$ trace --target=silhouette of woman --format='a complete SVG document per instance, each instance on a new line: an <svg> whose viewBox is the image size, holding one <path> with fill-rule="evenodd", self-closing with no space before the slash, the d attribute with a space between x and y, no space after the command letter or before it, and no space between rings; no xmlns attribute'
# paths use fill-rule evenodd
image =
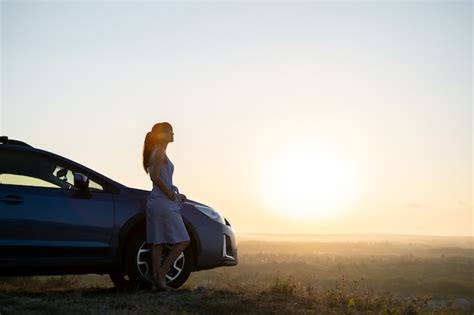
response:
<svg viewBox="0 0 474 315"><path fill-rule="evenodd" d="M181 216L181 206L183 201L186 200L186 196L179 193L177 187L173 185L172 180L174 166L166 154L167 144L174 141L172 125L166 122L162 122L154 125L151 131L147 133L144 143L143 156L143 166L145 170L150 176L153 183L153 187L148 199L146 207L146 227L147 231L146 240L151 245L153 272L152 278L153 282L153 289L170 291L172 289L166 285L165 277L168 271L175 260L188 245L190 241L190 238ZM164 244L174 244L167 257L161 263L161 258Z"/></svg>

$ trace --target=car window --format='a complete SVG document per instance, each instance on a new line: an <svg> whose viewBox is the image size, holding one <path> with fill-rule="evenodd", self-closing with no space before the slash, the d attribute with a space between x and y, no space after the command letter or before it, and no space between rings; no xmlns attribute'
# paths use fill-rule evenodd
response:
<svg viewBox="0 0 474 315"><path fill-rule="evenodd" d="M0 183L2 184L54 188L66 188L69 186L53 176L54 164L39 155L26 152L7 151L2 152L0 156Z"/></svg>
<svg viewBox="0 0 474 315"><path fill-rule="evenodd" d="M41 179L29 176L12 174L0 174L0 184L10 185L27 186L39 187L56 188L62 188L59 186Z"/></svg>
<svg viewBox="0 0 474 315"><path fill-rule="evenodd" d="M60 165L53 159L49 159L41 155L29 152L7 151L2 151L0 157L0 184L27 186L51 188L64 189L76 189L74 186L74 171L70 168ZM94 191L104 191L103 186L94 180L89 179L89 188ZM82 173L87 176L89 174Z"/></svg>
<svg viewBox="0 0 474 315"><path fill-rule="evenodd" d="M74 172L66 167L58 165L57 165L53 173L54 177L55 177L61 180L69 185L69 188L72 188L74 185ZM89 178L89 189L97 191L103 191L104 189L102 185L93 180ZM86 175L87 177L87 174L83 174Z"/></svg>

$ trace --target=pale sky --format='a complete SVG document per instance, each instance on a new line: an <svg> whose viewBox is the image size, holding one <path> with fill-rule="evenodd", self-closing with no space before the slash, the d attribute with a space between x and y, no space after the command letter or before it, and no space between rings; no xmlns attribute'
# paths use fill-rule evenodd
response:
<svg viewBox="0 0 474 315"><path fill-rule="evenodd" d="M175 142L168 145L168 155L175 165L174 182L188 197L214 207L226 216L238 232L283 233L377 233L445 235L473 235L472 202L472 72L472 1L414 1L234 3L217 2L193 3L87 1L79 2L1 1L1 80L0 133L72 159L131 187L151 189L151 182L141 167L141 152L145 135L155 122L168 121L174 126Z"/></svg>

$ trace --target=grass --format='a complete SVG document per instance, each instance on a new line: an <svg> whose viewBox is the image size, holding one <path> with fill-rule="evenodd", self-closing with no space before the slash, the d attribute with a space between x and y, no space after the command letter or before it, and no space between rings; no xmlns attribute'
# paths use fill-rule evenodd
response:
<svg viewBox="0 0 474 315"><path fill-rule="evenodd" d="M88 288L69 288L66 283L65 287L57 286L51 286L50 282L39 280L31 287L3 287L0 296L0 312L7 314L11 313L20 314L35 314L39 313L50 314L95 314L99 313L122 314L150 314L157 313L180 314L239 314L244 313L267 314L285 314L332 313L337 314L358 313L362 312L368 314L411 314L422 313L430 297L402 298L397 298L387 292L359 291L349 287L342 283L335 289L317 290L310 286L305 286L296 282L291 278L276 278L266 289L252 289L241 287L232 290L198 287L187 285L175 292L169 293L157 293L145 291L122 292L113 288L92 287ZM439 310L438 314L445 314Z"/></svg>
<svg viewBox="0 0 474 315"><path fill-rule="evenodd" d="M185 285L175 292L153 292L143 291L123 292L115 289L107 276L94 275L14 278L5 278L0 281L0 314L7 314L169 314L395 314L472 314L473 309L456 309L454 301L461 298L474 302L473 256L471 250L435 249L417 245L394 246L388 254L386 246L360 244L358 252L354 253L357 244L311 244L276 242L247 242L239 243L240 261L237 267L221 268L193 273ZM429 306L432 300L445 302L444 306L435 309ZM350 247L352 252L347 254L344 247Z"/></svg>

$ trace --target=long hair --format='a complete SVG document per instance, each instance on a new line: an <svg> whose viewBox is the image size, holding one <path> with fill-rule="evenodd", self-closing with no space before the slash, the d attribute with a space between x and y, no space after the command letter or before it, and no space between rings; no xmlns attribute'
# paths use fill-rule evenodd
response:
<svg viewBox="0 0 474 315"><path fill-rule="evenodd" d="M172 130L171 124L167 122L162 122L154 125L151 131L147 133L144 141L143 152L143 166L144 170L148 173L148 165L151 153L156 145L157 144L163 141L162 133L166 131Z"/></svg>

